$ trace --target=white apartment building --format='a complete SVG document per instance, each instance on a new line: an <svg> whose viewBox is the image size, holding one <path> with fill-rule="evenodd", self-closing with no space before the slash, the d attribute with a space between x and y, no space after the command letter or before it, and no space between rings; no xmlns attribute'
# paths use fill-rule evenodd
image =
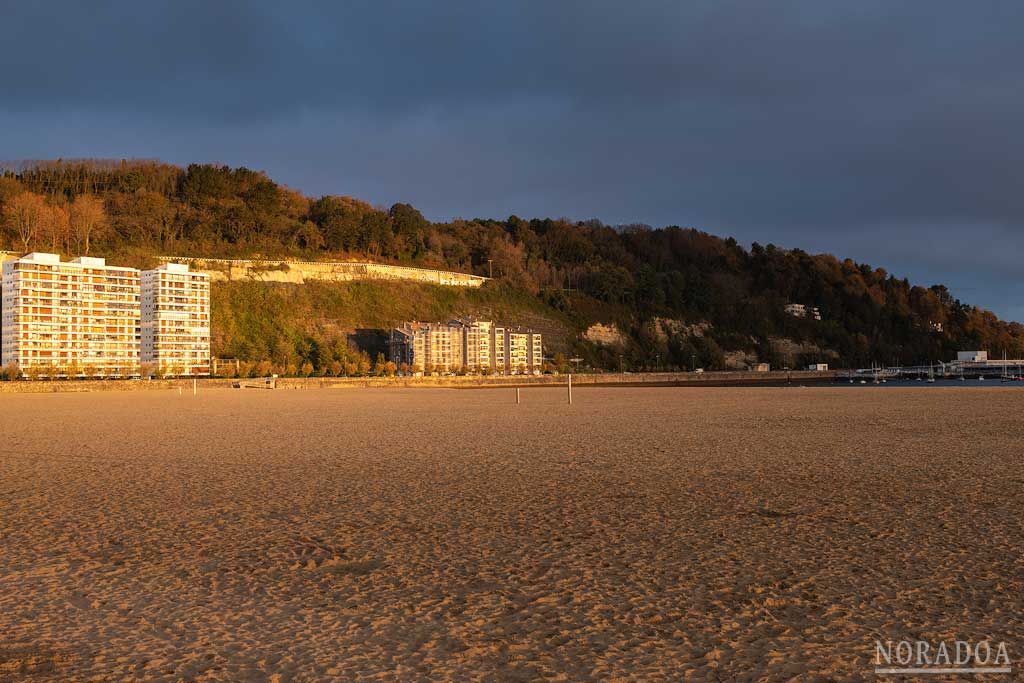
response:
<svg viewBox="0 0 1024 683"><path fill-rule="evenodd" d="M210 375L210 282L208 273L191 272L187 264L165 263L155 269L141 272L141 362L151 366L156 373L180 376Z"/></svg>
<svg viewBox="0 0 1024 683"><path fill-rule="evenodd" d="M455 324L431 326L428 335L428 347L429 351L427 367L433 366L434 371L440 373L452 373L460 371L464 366L462 335L462 330Z"/></svg>
<svg viewBox="0 0 1024 683"><path fill-rule="evenodd" d="M474 373L492 369L491 337L492 323L488 321L481 321L473 320L465 324L465 333L463 337L463 359L467 371Z"/></svg>
<svg viewBox="0 0 1024 683"><path fill-rule="evenodd" d="M510 331L507 335L508 357L508 362L507 366L509 374L525 374L528 370L529 342L529 338L528 334Z"/></svg>
<svg viewBox="0 0 1024 683"><path fill-rule="evenodd" d="M508 351L508 338L507 329L503 326L493 326L491 333L491 339L492 355L491 372L498 374L507 374L509 358Z"/></svg>
<svg viewBox="0 0 1024 683"><path fill-rule="evenodd" d="M542 335L536 332L519 328L514 329L500 326L495 326L491 336L494 352L492 368L497 374L540 374L543 366Z"/></svg>
<svg viewBox="0 0 1024 683"><path fill-rule="evenodd" d="M423 372L453 373L464 370L471 373L488 373L505 374L540 373L543 363L541 335L535 332L498 326L489 321L470 321L454 320L447 323L429 323L409 322L393 330L390 339L390 355L392 361L414 373Z"/></svg>
<svg viewBox="0 0 1024 683"><path fill-rule="evenodd" d="M390 352L391 360L400 366L404 364L412 373L425 372L451 373L460 371L464 366L464 330L459 323L430 323L410 322L392 331L390 342Z"/></svg>
<svg viewBox="0 0 1024 683"><path fill-rule="evenodd" d="M530 334L529 347L528 366L529 372L537 373L541 372L543 368L544 356L543 357L542 337L540 333L531 333Z"/></svg>
<svg viewBox="0 0 1024 683"><path fill-rule="evenodd" d="M26 375L55 376L92 376L125 377L138 374L140 357L140 273L137 269L107 265L103 258L81 257L63 263L57 254L34 252L20 258L4 262L2 268L2 294L0 300L0 364L17 364Z"/></svg>

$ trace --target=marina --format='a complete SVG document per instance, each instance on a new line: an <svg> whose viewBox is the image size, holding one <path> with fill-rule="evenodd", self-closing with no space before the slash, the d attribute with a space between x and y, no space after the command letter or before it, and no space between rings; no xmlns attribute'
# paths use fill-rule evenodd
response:
<svg viewBox="0 0 1024 683"><path fill-rule="evenodd" d="M1013 383L1024 385L1024 360L1019 359L960 361L911 366L876 367L836 371L835 381L840 383L879 384L893 382L905 383L918 381L931 383L944 382L972 382L1004 384Z"/></svg>

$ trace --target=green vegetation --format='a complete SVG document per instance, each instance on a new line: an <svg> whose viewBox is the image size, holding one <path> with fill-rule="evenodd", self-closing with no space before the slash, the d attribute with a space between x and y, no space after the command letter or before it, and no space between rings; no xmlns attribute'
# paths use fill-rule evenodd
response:
<svg viewBox="0 0 1024 683"><path fill-rule="evenodd" d="M0 175L0 248L101 254L131 265L148 266L156 254L258 258L273 270L286 258L321 260L352 257L495 276L497 281L478 291L385 283L282 285L247 283L216 284L214 291L215 355L324 373L363 357L349 346L354 329L386 327L408 318L435 319L470 313L539 326L547 335L548 351L579 355L593 367L624 368L723 366L729 357L766 360L779 367L824 359L838 366L897 362L910 363L951 358L957 349L980 348L1016 356L1024 352L1024 327L954 299L943 286L921 287L876 268L835 257L754 244L749 251L732 240L681 227L608 226L596 221L480 219L432 223L408 203L383 209L343 195L308 198L252 170L203 165L181 168L153 161L119 162L87 160L25 163ZM591 343L581 335L594 322L613 324L625 335L622 343ZM788 302L819 308L822 319L796 318L783 311Z"/></svg>
<svg viewBox="0 0 1024 683"><path fill-rule="evenodd" d="M269 361L275 370L283 374L294 374L308 362L315 374L334 375L379 374L379 363L370 364L370 358L384 351L385 331L405 320L446 320L454 317L477 316L530 324L552 332L555 338L566 336L566 329L557 315L529 296L494 282L479 289L445 287L407 282L373 281L341 283L315 281L300 285L246 281L215 283L212 296L213 346L220 357Z"/></svg>

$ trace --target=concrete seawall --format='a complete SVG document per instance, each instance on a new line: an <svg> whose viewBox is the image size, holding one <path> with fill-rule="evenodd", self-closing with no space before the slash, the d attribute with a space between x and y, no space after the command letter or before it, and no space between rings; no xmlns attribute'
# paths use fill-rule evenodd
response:
<svg viewBox="0 0 1024 683"><path fill-rule="evenodd" d="M774 386L792 384L831 383L835 376L832 372L800 372L763 373L741 372L608 374L581 374L572 376L574 386L582 387L589 386ZM277 389L386 388L485 388L563 386L567 383L567 376L542 375L517 377L500 376L482 377L475 376L433 377L338 377L280 378L277 382ZM0 393L32 393L169 390L181 389L185 393L192 391L192 379L174 380L146 380L12 381L0 382ZM198 379L198 389L230 388L233 383L246 380L223 378Z"/></svg>
<svg viewBox="0 0 1024 683"><path fill-rule="evenodd" d="M163 262L186 263L193 269L209 274L213 281L248 280L302 284L309 280L342 282L366 280L393 280L419 282L446 286L469 287L480 287L488 278L459 272L364 262L317 262L282 260L254 260L177 257L163 256L158 259Z"/></svg>
<svg viewBox="0 0 1024 683"><path fill-rule="evenodd" d="M743 372L665 373L628 373L572 374L573 386L591 386L771 386L792 383L831 383L836 375L831 372L810 372L802 371L765 373ZM287 378L278 380L278 388L406 387L482 388L564 386L568 380L567 375L543 375L539 376L489 376L415 377L311 378ZM220 382L225 380L210 380Z"/></svg>
<svg viewBox="0 0 1024 683"><path fill-rule="evenodd" d="M0 381L0 394L7 393L77 393L110 391L168 390L186 386L185 380L58 380L54 381L44 380L21 380L17 381ZM192 384L190 380L186 384L191 392ZM210 380L201 380L205 383Z"/></svg>

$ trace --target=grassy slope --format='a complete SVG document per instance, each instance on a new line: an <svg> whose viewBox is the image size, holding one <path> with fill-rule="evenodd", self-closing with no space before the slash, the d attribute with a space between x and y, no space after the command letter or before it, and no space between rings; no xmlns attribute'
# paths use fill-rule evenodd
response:
<svg viewBox="0 0 1024 683"><path fill-rule="evenodd" d="M237 281L214 283L212 294L213 354L219 356L261 360L262 350L282 344L294 347L309 337L327 340L350 336L355 330L366 329L385 331L406 320L444 320L460 316L473 316L507 324L530 326L544 333L547 353L566 350L570 326L561 314L528 295L491 283L478 289L447 287L417 283L372 281L344 283L313 282L302 285Z"/></svg>

